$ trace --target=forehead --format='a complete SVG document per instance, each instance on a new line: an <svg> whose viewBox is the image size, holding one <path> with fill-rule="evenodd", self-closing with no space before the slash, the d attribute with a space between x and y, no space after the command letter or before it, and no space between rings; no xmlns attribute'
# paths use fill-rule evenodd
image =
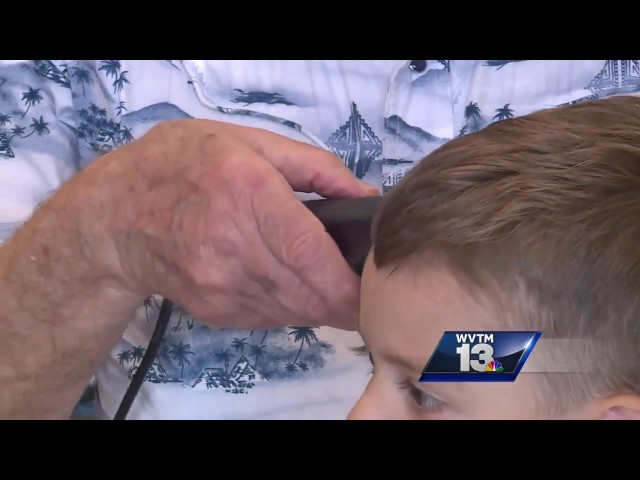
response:
<svg viewBox="0 0 640 480"><path fill-rule="evenodd" d="M490 303L480 294L471 294L452 273L442 266L402 268L377 270L369 257L363 273L360 328L362 335L370 349L391 350L390 354L396 354L402 351L409 355L421 352L427 356L435 347L445 330L495 329L498 322L492 317Z"/></svg>

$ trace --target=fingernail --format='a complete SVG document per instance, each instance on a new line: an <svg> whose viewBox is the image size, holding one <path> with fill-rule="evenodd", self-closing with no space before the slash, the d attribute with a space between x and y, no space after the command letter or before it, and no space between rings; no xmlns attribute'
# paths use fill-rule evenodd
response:
<svg viewBox="0 0 640 480"><path fill-rule="evenodd" d="M361 186L362 186L366 193L373 196L378 195L379 195L379 189L373 185L363 181L360 181Z"/></svg>

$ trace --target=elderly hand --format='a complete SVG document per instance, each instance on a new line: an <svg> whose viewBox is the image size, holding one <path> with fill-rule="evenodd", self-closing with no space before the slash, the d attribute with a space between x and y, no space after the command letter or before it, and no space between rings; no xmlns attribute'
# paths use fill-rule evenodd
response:
<svg viewBox="0 0 640 480"><path fill-rule="evenodd" d="M157 293L172 299L200 321L216 328L239 328L256 329L290 325L327 326L355 330L359 308L359 278L352 272L322 225L295 196L293 192L314 192L326 197L353 197L378 195L378 190L357 180L338 158L323 150L262 130L205 120L180 120L159 125L138 140L96 161L83 174L97 176L104 187L100 189L101 216L105 216L111 254L104 257L110 271L130 289L143 295Z"/></svg>

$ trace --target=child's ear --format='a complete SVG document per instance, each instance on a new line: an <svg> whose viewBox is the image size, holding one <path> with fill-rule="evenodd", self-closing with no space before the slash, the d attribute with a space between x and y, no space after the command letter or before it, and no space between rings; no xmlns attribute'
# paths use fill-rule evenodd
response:
<svg viewBox="0 0 640 480"><path fill-rule="evenodd" d="M598 403L597 409L598 413L597 417L602 420L640 420L640 396L634 395L619 395L601 399Z"/></svg>

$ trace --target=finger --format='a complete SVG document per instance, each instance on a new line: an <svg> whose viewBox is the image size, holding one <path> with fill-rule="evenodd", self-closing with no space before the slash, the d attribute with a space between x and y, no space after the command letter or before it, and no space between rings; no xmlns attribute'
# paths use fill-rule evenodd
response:
<svg viewBox="0 0 640 480"><path fill-rule="evenodd" d="M261 203L253 208L256 213L256 226L266 246L280 265L280 276L288 287L277 294L280 299L292 311L307 310L311 320L319 324L355 330L359 307L359 279L346 262L332 238L328 235L320 221L287 189L284 180L281 187L270 192L269 201L273 208L265 208L266 198L256 199Z"/></svg>
<svg viewBox="0 0 640 480"><path fill-rule="evenodd" d="M189 306L191 314L196 318L217 328L257 329L279 327L290 325L318 326L314 321L304 317L305 309L286 301L287 297L299 299L307 295L306 289L299 294L291 286L300 286L301 282L290 272L282 267L269 250L259 239L255 227L244 231L246 239L257 237L258 241L250 241L244 250L245 254L241 261L228 257L224 258L221 263L208 263L215 278L213 284L224 286L222 291L218 288L211 290L203 290L195 285L182 290L180 301ZM279 287L285 295L276 295Z"/></svg>
<svg viewBox="0 0 640 480"><path fill-rule="evenodd" d="M267 159L284 177L293 189L300 192L313 192L325 197L351 197L376 196L380 194L376 187L357 179L338 157L328 151L264 130L245 127L247 132L244 138L250 146Z"/></svg>
<svg viewBox="0 0 640 480"><path fill-rule="evenodd" d="M321 248L316 257L324 259L315 263L325 268L309 267L310 275L304 275L304 269L287 263L279 255L279 251L274 249L273 253L277 268L277 277L282 288L278 290L274 296L282 312L280 317L287 325L308 326L329 326L347 330L356 330L359 307L359 280L349 268L344 268L339 252L331 250L334 244L326 232L317 232L317 236L328 248ZM337 260L337 268L331 268L332 258ZM330 270L329 274L324 273L323 269ZM313 241L309 241L310 248Z"/></svg>

